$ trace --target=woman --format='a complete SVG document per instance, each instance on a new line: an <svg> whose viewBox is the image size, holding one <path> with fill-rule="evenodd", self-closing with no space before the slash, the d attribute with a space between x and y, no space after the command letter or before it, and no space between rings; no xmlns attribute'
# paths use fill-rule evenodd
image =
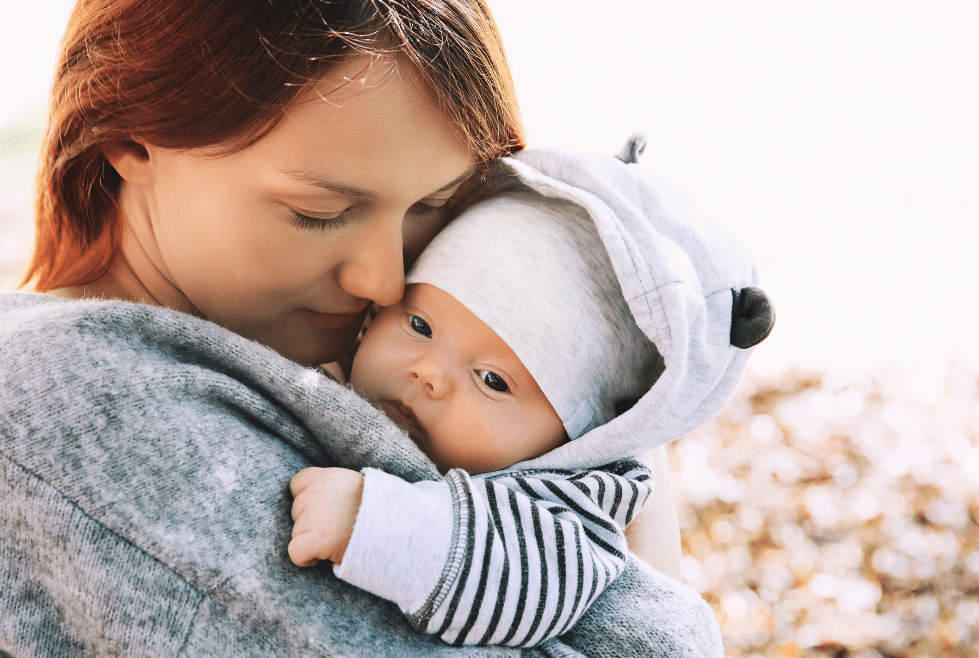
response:
<svg viewBox="0 0 979 658"><path fill-rule="evenodd" d="M349 353L370 305L395 303L402 294L405 267L451 215L453 199L487 161L523 146L519 117L499 38L487 8L478 0L432 2L217 0L201 3L101 0L80 2L70 20L54 85L49 130L39 177L36 250L24 282L52 295L0 296L0 405L3 514L0 550L0 651L13 655L516 655L514 649L445 647L413 631L392 607L335 580L328 568L301 572L288 563L288 479L305 465L377 466L413 480L437 475L425 458L376 412L306 366L335 361ZM718 649L715 623L700 598L659 573L635 564L566 638L542 651L603 655Z"/></svg>

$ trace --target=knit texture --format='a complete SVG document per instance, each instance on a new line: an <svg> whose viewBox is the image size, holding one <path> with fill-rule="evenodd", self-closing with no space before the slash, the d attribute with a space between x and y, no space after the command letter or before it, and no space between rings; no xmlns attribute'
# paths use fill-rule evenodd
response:
<svg viewBox="0 0 979 658"><path fill-rule="evenodd" d="M0 652L18 658L32 656L518 656L518 650L489 647L449 647L413 630L395 605L335 579L329 564L301 570L290 563L285 549L291 533L289 479L306 465L379 468L409 481L438 478L436 469L402 431L345 387L217 326L170 310L122 302L63 301L46 295L0 293L0 636ZM633 561L566 638L524 653L531 656L677 655L721 655L717 626L705 601L684 586ZM670 643L648 642L665 633Z"/></svg>

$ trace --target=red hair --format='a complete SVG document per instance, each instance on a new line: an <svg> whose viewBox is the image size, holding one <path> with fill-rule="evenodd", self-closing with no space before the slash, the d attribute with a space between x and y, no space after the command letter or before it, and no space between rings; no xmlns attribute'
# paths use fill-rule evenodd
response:
<svg viewBox="0 0 979 658"><path fill-rule="evenodd" d="M23 281L40 291L95 281L108 271L118 250L121 228L114 210L120 179L103 154L107 146L134 141L166 148L219 147L232 153L258 141L278 123L287 107L310 83L356 54L390 55L411 65L421 84L425 85L446 117L457 126L478 162L484 163L523 147L523 130L512 82L498 31L483 0L209 0L200 3L175 0L78 0L65 32L50 101L48 127L39 169L35 211L35 249Z"/></svg>

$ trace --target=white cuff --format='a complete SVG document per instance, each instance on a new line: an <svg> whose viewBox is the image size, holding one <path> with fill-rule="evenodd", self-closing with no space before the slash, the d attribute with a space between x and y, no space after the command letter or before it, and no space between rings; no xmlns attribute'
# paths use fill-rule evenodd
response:
<svg viewBox="0 0 979 658"><path fill-rule="evenodd" d="M380 470L365 468L363 497L350 540L341 563L334 565L334 574L340 579L383 598L393 601L407 614L413 614L422 608L434 589L440 585L448 558L454 525L453 508L450 488L445 481L426 481L410 483Z"/></svg>

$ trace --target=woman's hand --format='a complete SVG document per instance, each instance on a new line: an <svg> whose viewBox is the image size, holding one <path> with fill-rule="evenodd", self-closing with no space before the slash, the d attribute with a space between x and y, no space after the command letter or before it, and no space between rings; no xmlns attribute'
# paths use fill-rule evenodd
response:
<svg viewBox="0 0 979 658"><path fill-rule="evenodd" d="M325 559L340 564L350 540L362 498L363 486L363 475L355 471L342 468L305 468L291 479L290 488L294 498L292 513L294 527L288 549L290 559L298 566L312 566Z"/></svg>
<svg viewBox="0 0 979 658"><path fill-rule="evenodd" d="M644 504L636 518L627 526L625 533L629 549L643 561L669 576L679 580L681 551L677 507L674 496L670 470L667 457L666 446L661 446L641 454L638 458L653 471L654 490L651 496Z"/></svg>

